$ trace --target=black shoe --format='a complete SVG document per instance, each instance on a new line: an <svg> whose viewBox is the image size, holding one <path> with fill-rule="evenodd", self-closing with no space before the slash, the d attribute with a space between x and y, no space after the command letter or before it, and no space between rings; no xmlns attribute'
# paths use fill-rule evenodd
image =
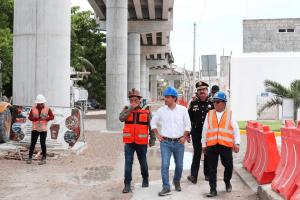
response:
<svg viewBox="0 0 300 200"><path fill-rule="evenodd" d="M32 156L29 156L29 157L26 163L29 164L33 163L32 162Z"/></svg>
<svg viewBox="0 0 300 200"><path fill-rule="evenodd" d="M209 181L209 176L205 176L205 180L208 181Z"/></svg>
<svg viewBox="0 0 300 200"><path fill-rule="evenodd" d="M124 193L128 193L132 191L131 190L130 185L125 185L125 186L122 192Z"/></svg>
<svg viewBox="0 0 300 200"><path fill-rule="evenodd" d="M175 185L175 190L177 191L181 191L182 190L180 184L180 182L173 182L174 187Z"/></svg>
<svg viewBox="0 0 300 200"><path fill-rule="evenodd" d="M212 189L208 195L207 193L207 197L213 197L217 196L217 191L212 191Z"/></svg>
<svg viewBox="0 0 300 200"><path fill-rule="evenodd" d="M38 164L38 165L42 165L46 164L46 158L44 156L42 159Z"/></svg>
<svg viewBox="0 0 300 200"><path fill-rule="evenodd" d="M149 187L149 183L148 178L147 179L143 179L142 186L143 187Z"/></svg>
<svg viewBox="0 0 300 200"><path fill-rule="evenodd" d="M197 184L197 177L192 176L188 176L187 179L192 182L192 183Z"/></svg>
<svg viewBox="0 0 300 200"><path fill-rule="evenodd" d="M231 192L232 190L232 186L229 182L227 185L226 183L226 190L227 192Z"/></svg>
<svg viewBox="0 0 300 200"><path fill-rule="evenodd" d="M159 196L163 196L170 195L171 190L169 189L171 188L163 188L161 192L158 193Z"/></svg>

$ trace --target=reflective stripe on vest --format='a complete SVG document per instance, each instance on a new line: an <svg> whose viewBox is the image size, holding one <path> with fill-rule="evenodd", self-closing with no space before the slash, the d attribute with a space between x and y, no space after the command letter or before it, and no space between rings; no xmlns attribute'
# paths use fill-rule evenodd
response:
<svg viewBox="0 0 300 200"><path fill-rule="evenodd" d="M148 144L148 139L149 135L148 130L148 117L150 113L150 107L145 105L142 109L140 107L137 111L133 109L131 113L130 113L125 121L125 125L123 131L123 142L126 143L132 143L134 142L138 144ZM127 110L129 106L124 107L125 112Z"/></svg>
<svg viewBox="0 0 300 200"><path fill-rule="evenodd" d="M41 117L45 118L49 116L48 114L49 108L49 107L45 105L44 108L42 108L40 116L39 117L39 112L36 105L32 109L32 114L33 116L38 118ZM45 132L47 131L47 123L49 123L45 120L42 120L38 121L31 122L33 123L32 130L37 130L37 125L40 124L42 125L43 129L42 131Z"/></svg>
<svg viewBox="0 0 300 200"><path fill-rule="evenodd" d="M223 114L219 124L217 118L216 111L214 110L209 111L208 116L208 123L209 127L208 128L206 142L207 140L207 146L212 146L218 143L225 146L229 147L233 147L234 139L233 130L231 126L230 127L230 122L232 117L232 113L231 111L227 109Z"/></svg>

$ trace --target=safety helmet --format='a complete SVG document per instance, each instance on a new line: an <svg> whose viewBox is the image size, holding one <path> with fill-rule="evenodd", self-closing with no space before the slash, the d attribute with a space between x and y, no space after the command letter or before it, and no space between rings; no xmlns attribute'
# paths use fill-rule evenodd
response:
<svg viewBox="0 0 300 200"><path fill-rule="evenodd" d="M129 93L128 97L130 98L131 97L135 97L133 96L138 97L142 98L141 94L140 94L139 90L137 90L134 88L133 87L131 91L129 91Z"/></svg>
<svg viewBox="0 0 300 200"><path fill-rule="evenodd" d="M36 98L35 104L36 102L37 104L40 103L45 103L46 101L45 97L41 94L39 94Z"/></svg>
<svg viewBox="0 0 300 200"><path fill-rule="evenodd" d="M179 97L178 96L177 90L173 87L168 87L165 91L163 95L170 95L175 97Z"/></svg>
<svg viewBox="0 0 300 200"><path fill-rule="evenodd" d="M227 102L227 95L223 92L218 92L214 95L213 100L218 99L220 99L226 102Z"/></svg>

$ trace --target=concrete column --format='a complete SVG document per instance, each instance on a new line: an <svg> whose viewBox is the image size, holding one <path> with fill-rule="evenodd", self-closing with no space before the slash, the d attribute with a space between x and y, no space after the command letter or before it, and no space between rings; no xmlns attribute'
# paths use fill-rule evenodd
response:
<svg viewBox="0 0 300 200"><path fill-rule="evenodd" d="M13 40L14 45L13 54L13 89L14 105L31 106L35 104L35 99L38 94L43 94L47 100L46 104L49 106L70 107L70 88L69 84L70 76L70 18L71 0L30 0L26 1L22 0L14 0L14 36Z"/></svg>
<svg viewBox="0 0 300 200"><path fill-rule="evenodd" d="M132 90L130 89L134 88L140 91L140 63L140 34L138 33L128 33L128 57L127 64L128 62L127 79L127 91Z"/></svg>
<svg viewBox="0 0 300 200"><path fill-rule="evenodd" d="M127 0L108 0L107 3L107 26L106 39L107 43L106 52L106 126L107 130L123 129L123 124L119 120L119 114L123 108L126 104L127 100L127 25L128 5Z"/></svg>
<svg viewBox="0 0 300 200"><path fill-rule="evenodd" d="M169 85L170 87L174 87L174 80L169 80Z"/></svg>
<svg viewBox="0 0 300 200"><path fill-rule="evenodd" d="M149 67L146 67L146 93L147 97L145 98L150 99L149 83Z"/></svg>
<svg viewBox="0 0 300 200"><path fill-rule="evenodd" d="M157 101L157 75L151 75L151 101L154 97L155 101Z"/></svg>
<svg viewBox="0 0 300 200"><path fill-rule="evenodd" d="M147 98L146 79L146 55L140 55L140 89L141 95L144 97L142 98Z"/></svg>

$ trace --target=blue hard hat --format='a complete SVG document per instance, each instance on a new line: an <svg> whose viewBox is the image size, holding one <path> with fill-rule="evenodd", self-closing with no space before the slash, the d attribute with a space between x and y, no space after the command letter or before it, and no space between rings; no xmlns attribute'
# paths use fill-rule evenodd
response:
<svg viewBox="0 0 300 200"><path fill-rule="evenodd" d="M211 92L209 92L210 97L211 96Z"/></svg>
<svg viewBox="0 0 300 200"><path fill-rule="evenodd" d="M220 99L226 102L227 102L227 95L223 92L218 92L214 95L213 100L218 99Z"/></svg>
<svg viewBox="0 0 300 200"><path fill-rule="evenodd" d="M178 95L177 90L173 87L168 87L165 91L163 95L169 95L173 96L178 97Z"/></svg>

